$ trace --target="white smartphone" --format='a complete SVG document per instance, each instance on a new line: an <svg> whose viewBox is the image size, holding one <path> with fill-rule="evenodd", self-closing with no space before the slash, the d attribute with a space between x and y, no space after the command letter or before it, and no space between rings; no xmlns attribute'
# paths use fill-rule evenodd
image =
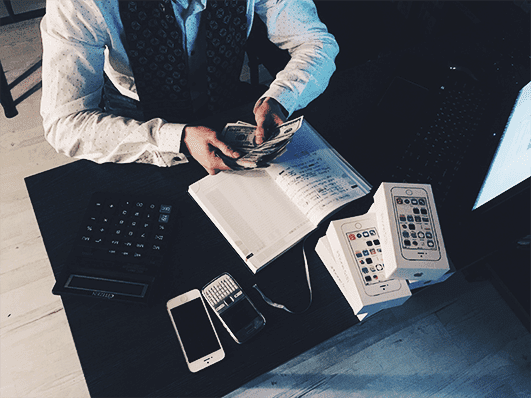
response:
<svg viewBox="0 0 531 398"><path fill-rule="evenodd" d="M399 290L401 286L400 281L396 279L386 279L380 239L376 226L376 216L370 213L363 216L359 217L353 222L344 223L341 227L344 239L347 241L350 249L350 255L354 260L362 280L365 293L370 296L374 296Z"/></svg>
<svg viewBox="0 0 531 398"><path fill-rule="evenodd" d="M430 202L428 193L422 188L392 187L391 194L395 219L395 223L400 244L401 255L408 260L439 261L441 258L441 253L434 221L434 203Z"/></svg>
<svg viewBox="0 0 531 398"><path fill-rule="evenodd" d="M264 327L266 322L264 317L256 308L232 276L228 273L224 273L219 276L207 284L202 290L203 295L209 305L219 318L228 332L237 343L241 344L255 335Z"/></svg>
<svg viewBox="0 0 531 398"><path fill-rule="evenodd" d="M183 351L187 365L191 372L197 372L223 359L225 354L213 324L199 290L195 289L178 296L168 301L167 305L167 309L178 337L179 342Z"/></svg>

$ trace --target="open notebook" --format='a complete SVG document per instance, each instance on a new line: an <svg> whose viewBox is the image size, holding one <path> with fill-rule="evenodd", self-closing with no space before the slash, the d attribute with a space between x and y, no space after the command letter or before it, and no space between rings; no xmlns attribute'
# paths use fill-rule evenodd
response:
<svg viewBox="0 0 531 398"><path fill-rule="evenodd" d="M301 127L294 136L285 153L266 168L252 170L223 172L212 176L208 176L189 186L189 193L214 223L254 274L300 241L309 233L318 227L319 223L343 206L369 193L371 188L367 181L326 142L308 122L304 121Z"/></svg>

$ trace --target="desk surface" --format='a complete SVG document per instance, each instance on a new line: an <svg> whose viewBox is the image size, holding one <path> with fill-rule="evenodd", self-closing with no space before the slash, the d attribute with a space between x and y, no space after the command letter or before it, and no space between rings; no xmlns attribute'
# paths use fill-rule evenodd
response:
<svg viewBox="0 0 531 398"><path fill-rule="evenodd" d="M229 392L255 377L277 366L354 324L356 320L327 271L313 251L309 255L310 272L314 287L314 302L309 311L301 315L292 315L267 306L251 287L255 282L271 297L296 311L304 309L308 301L308 293L300 244L257 275L251 273L212 223L186 192L189 184L205 173L196 162L166 170L144 165L99 165L86 161L78 161L26 179L34 209L53 270L57 273L67 256L91 192L99 190L162 196L173 203L178 212L178 231L173 249L169 282L157 303L150 307L74 297L63 297L63 302L90 393L95 396L218 396ZM252 340L242 345L234 343L216 319L216 326L226 352L225 360L197 374L188 371L165 307L168 299L194 288L200 288L216 276L226 271L232 274L266 317L267 327ZM315 245L316 237L307 241L310 248Z"/></svg>
<svg viewBox="0 0 531 398"><path fill-rule="evenodd" d="M26 178L26 183L54 274L58 273L69 252L91 194L97 190L162 197L173 204L179 218L172 254L169 282L155 305L149 307L76 297L62 297L63 303L89 390L92 396L221 396L355 324L357 319L313 249L319 236L325 233L321 228L307 240L309 264L314 296L311 308L303 314L293 315L266 305L252 287L256 282L269 297L295 311L302 310L308 305L308 297L301 243L256 275L252 274L210 220L187 193L189 185L207 174L195 161L174 168L165 168L136 164L97 164L87 161L79 161ZM164 305L168 299L194 288L199 288L224 271L231 273L265 316L268 325L254 339L238 346L225 331L218 320L213 319L227 355L223 361L196 374L189 373ZM347 206L341 213L344 217L364 213L371 204L366 199ZM352 75L344 73L343 80Z"/></svg>
<svg viewBox="0 0 531 398"><path fill-rule="evenodd" d="M303 315L293 315L266 305L252 287L256 282L265 294L295 311L306 308L309 296L305 275L301 243L256 275L252 274L213 224L187 193L188 186L207 174L195 161L171 169L138 164L97 164L87 161L78 161L26 178L26 185L54 274L58 272L66 258L92 192L109 191L144 195L148 193L172 201L178 211L179 220L173 252L170 283L157 304L149 308L126 304L73 297L62 298L71 331L90 394L96 396L222 396L355 324L357 319L313 249L318 237L325 233L321 228L308 239L310 272L314 294L312 307ZM194 288L199 288L223 272L231 273L265 316L268 324L254 339L242 345L237 345L226 332L218 320L213 319L227 356L224 360L196 374L189 373L165 307L165 300ZM389 69L388 61L360 67L365 71L358 73L346 72L335 76L325 96L315 103L313 113L304 113L307 119L325 138L337 131L348 131L357 114L360 118L389 82L381 77ZM363 201L358 205L353 203L341 213L344 217L364 213L371 204ZM250 115L248 109L224 116L228 120L211 122L222 126L227 121L246 120ZM332 121L328 112L314 112L331 101L337 104ZM352 163L353 152L339 150Z"/></svg>

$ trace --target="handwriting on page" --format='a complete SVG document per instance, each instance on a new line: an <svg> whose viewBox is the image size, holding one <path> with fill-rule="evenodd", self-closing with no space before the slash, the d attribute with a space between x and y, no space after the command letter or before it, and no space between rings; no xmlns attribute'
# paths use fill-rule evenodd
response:
<svg viewBox="0 0 531 398"><path fill-rule="evenodd" d="M332 163L318 155L314 154L313 156L306 156L283 163L281 167L271 166L276 174L275 180L280 187L297 206L315 225L330 212L331 207L335 208L361 195L355 180L350 178Z"/></svg>

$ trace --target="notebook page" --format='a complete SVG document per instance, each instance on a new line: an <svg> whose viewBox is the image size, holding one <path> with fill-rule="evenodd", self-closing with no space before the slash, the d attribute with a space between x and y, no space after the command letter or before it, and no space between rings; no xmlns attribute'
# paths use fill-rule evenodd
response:
<svg viewBox="0 0 531 398"><path fill-rule="evenodd" d="M311 224L270 178L264 170L223 172L199 181L191 186L190 193L224 235L238 253L248 264L254 272L264 264L272 260L295 244L314 228Z"/></svg>
<svg viewBox="0 0 531 398"><path fill-rule="evenodd" d="M302 127L298 130L288 148L287 152L275 161L266 170L277 184L308 219L316 226L327 216L344 205L367 194L370 190L370 185L331 147L311 127L308 123L304 122Z"/></svg>

